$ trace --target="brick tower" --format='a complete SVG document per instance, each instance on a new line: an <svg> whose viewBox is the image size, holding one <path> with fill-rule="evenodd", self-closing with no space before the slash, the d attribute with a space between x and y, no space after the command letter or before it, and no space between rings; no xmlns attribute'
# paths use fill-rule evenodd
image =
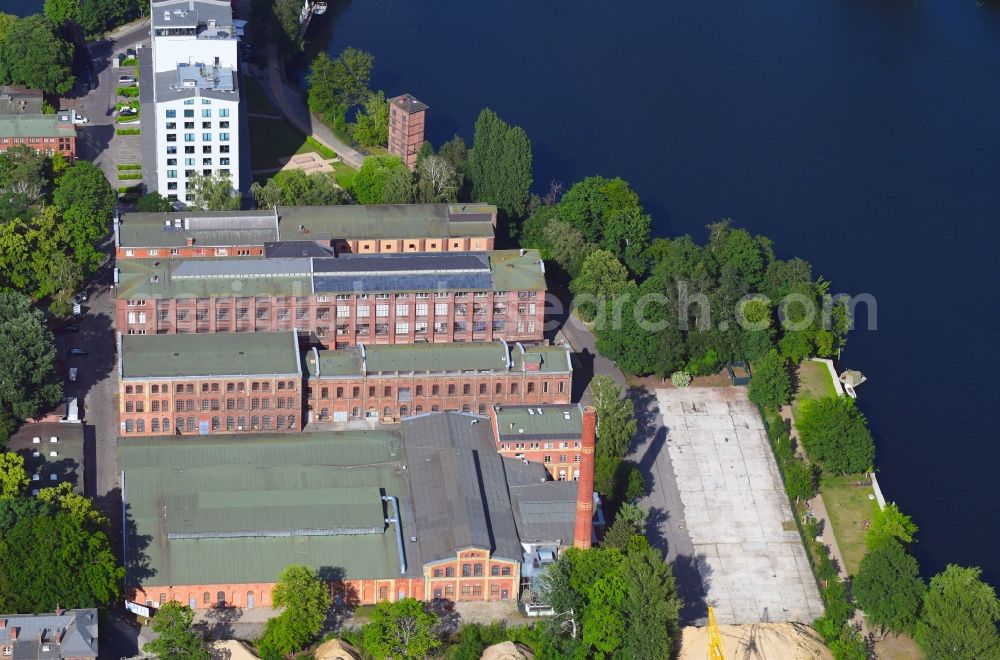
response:
<svg viewBox="0 0 1000 660"><path fill-rule="evenodd" d="M580 473L578 483L574 539L573 545L577 548L584 549L590 548L593 529L593 507L595 446L596 436L596 411L594 407L588 405L583 412L581 451Z"/></svg>
<svg viewBox="0 0 1000 660"><path fill-rule="evenodd" d="M390 155L399 156L411 170L416 167L417 155L424 140L424 134L425 114L428 107L408 93L389 99L389 114L388 151Z"/></svg>

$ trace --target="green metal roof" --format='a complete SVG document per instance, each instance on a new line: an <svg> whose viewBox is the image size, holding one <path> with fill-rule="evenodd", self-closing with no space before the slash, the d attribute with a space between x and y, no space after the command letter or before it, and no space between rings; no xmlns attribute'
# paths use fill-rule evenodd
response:
<svg viewBox="0 0 1000 660"><path fill-rule="evenodd" d="M39 137L74 137L76 133L75 129L70 125L61 126L57 115L26 115L0 116L0 138Z"/></svg>
<svg viewBox="0 0 1000 660"><path fill-rule="evenodd" d="M365 347L366 354L365 365L368 373L379 372L451 372L474 371L508 371L508 354L504 342L470 342L441 344L425 343L406 345L374 345Z"/></svg>
<svg viewBox="0 0 1000 660"><path fill-rule="evenodd" d="M538 364L536 371L547 373L562 373L571 372L572 368L569 362L569 349L564 346L558 345L545 346L541 345L526 345L514 349L511 354L514 370L520 370L524 368L524 364Z"/></svg>
<svg viewBox="0 0 1000 660"><path fill-rule="evenodd" d="M287 564L294 563L341 572L345 578L388 578L400 575L395 530L383 522L386 512L380 493L400 497L404 539L414 534L406 473L398 468L405 458L398 434L380 431L358 431L332 434L287 434L193 437L119 438L119 463L125 475L124 491L129 521L135 526L128 549L130 578L146 586L271 582ZM407 576L420 575L422 565L418 544L406 542ZM170 538L175 531L215 532L217 537ZM381 533L341 533L352 526L381 528ZM303 530L329 531L331 525L340 533L310 535ZM242 535L219 538L227 529ZM270 535L255 537L244 534L256 530ZM271 534L285 529L287 536Z"/></svg>
<svg viewBox="0 0 1000 660"><path fill-rule="evenodd" d="M496 406L497 425L501 439L560 439L579 438L582 434L582 410L579 404L565 405L523 406Z"/></svg>
<svg viewBox="0 0 1000 660"><path fill-rule="evenodd" d="M238 338L230 333L155 335L126 335L122 337L121 365L123 378L156 378L160 377L301 374L297 339L294 331L270 333L241 333Z"/></svg>
<svg viewBox="0 0 1000 660"><path fill-rule="evenodd" d="M490 252L490 264L494 290L517 291L540 291L547 289L543 262L537 250L526 250L522 251L514 250ZM539 300L539 304L544 302Z"/></svg>
<svg viewBox="0 0 1000 660"><path fill-rule="evenodd" d="M335 350L313 351L306 352L304 367L312 378L318 375L324 377L349 376L357 376L362 375L362 361L360 348L354 347ZM317 371L317 354L319 358L319 368Z"/></svg>

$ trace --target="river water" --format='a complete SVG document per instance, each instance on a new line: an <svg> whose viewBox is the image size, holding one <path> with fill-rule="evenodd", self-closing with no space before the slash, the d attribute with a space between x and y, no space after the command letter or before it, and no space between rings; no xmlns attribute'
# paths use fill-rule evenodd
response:
<svg viewBox="0 0 1000 660"><path fill-rule="evenodd" d="M334 55L350 45L375 54L374 86L394 95L408 91L429 105L428 136L437 146L457 132L470 141L477 112L485 105L526 130L534 144L536 188L543 191L553 179L569 183L591 174L623 177L632 184L653 216L656 235L692 234L704 240L704 225L724 217L775 240L779 254L807 258L838 292L871 293L877 300L877 331L855 330L842 364L863 370L870 380L858 392L876 438L880 481L886 496L912 515L921 528L915 551L926 575L952 563L981 566L992 583L1000 583L1000 489L994 486L1000 463L996 384L1000 366L995 340L1000 332L997 224L1000 188L1000 12L967 0L870 0L650 2L646 0L566 0L494 2L369 0L334 3L313 37Z"/></svg>
<svg viewBox="0 0 1000 660"><path fill-rule="evenodd" d="M475 117L484 105L526 129L534 144L536 188L544 191L552 179L569 183L591 174L623 177L632 184L653 216L656 235L692 234L703 240L705 225L722 217L776 240L779 255L806 257L838 292L869 293L877 299L877 330L856 329L843 356L843 365L863 370L870 380L860 390L860 401L876 437L880 480L886 496L914 516L921 529L915 551L927 576L952 563L983 566L987 580L1000 584L1000 488L994 486L1000 463L996 384L1000 363L994 339L1000 336L997 265L1000 182L1000 10L968 0L865 0L664 2L576 0L486 2L377 0L335 1L311 34L334 55L350 45L375 54L373 85L393 95L409 91L428 104L428 137L437 145L458 132L470 141ZM42 0L5 0L2 11L40 11Z"/></svg>

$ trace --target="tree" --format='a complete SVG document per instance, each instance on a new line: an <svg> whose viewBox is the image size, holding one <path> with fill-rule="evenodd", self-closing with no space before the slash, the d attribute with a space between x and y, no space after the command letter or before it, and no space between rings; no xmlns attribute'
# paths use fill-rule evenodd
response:
<svg viewBox="0 0 1000 660"><path fill-rule="evenodd" d="M605 535L602 546L616 548L624 552L633 536L640 536L644 534L648 512L631 503L624 503L620 508L611 526Z"/></svg>
<svg viewBox="0 0 1000 660"><path fill-rule="evenodd" d="M18 17L12 14L0 12L0 44L2 44L13 25L19 21Z"/></svg>
<svg viewBox="0 0 1000 660"><path fill-rule="evenodd" d="M609 308L614 298L628 288L628 271L615 255L603 249L597 249L585 257L579 274L570 283L570 291L581 300L574 300L573 304L583 320L587 322L593 322L603 308Z"/></svg>
<svg viewBox="0 0 1000 660"><path fill-rule="evenodd" d="M532 157L531 144L525 132L520 127L507 125L491 110L487 108L482 110L476 122L473 147L468 159L468 170L472 185L472 195L475 200L493 204L509 219L522 217L526 209L532 181Z"/></svg>
<svg viewBox="0 0 1000 660"><path fill-rule="evenodd" d="M637 422L635 418L634 403L625 396L624 388L608 376L600 375L594 377L591 383L591 391L597 414L597 455L614 457L620 459L625 455L629 443L637 431Z"/></svg>
<svg viewBox="0 0 1000 660"><path fill-rule="evenodd" d="M992 587L980 579L981 569L948 565L944 571L932 577L929 588L924 599L922 613L917 623L914 637L929 660L968 660L992 658L1000 658L1000 636L997 631L997 623L1000 619L1000 604Z"/></svg>
<svg viewBox="0 0 1000 660"><path fill-rule="evenodd" d="M651 218L644 212L637 195L622 178L608 179L597 176L584 178L563 195L557 206L560 218L569 223L581 231L588 242L594 243L613 253L626 264L633 273L641 273L646 271L646 250L648 246Z"/></svg>
<svg viewBox="0 0 1000 660"><path fill-rule="evenodd" d="M356 115L353 136L359 144L369 147L386 145L388 141L389 108L384 91L368 92L362 102L362 107Z"/></svg>
<svg viewBox="0 0 1000 660"><path fill-rule="evenodd" d="M143 646L143 652L165 660L209 660L211 655L206 648L204 640L198 632L192 629L194 612L187 606L172 601L161 605L152 619L151 624L152 629L159 637Z"/></svg>
<svg viewBox="0 0 1000 660"><path fill-rule="evenodd" d="M96 244L108 234L112 214L117 201L117 195L100 169L89 161L79 161L63 173L56 183L53 198L54 205L61 211L63 220L70 230L75 257L88 274L99 265L103 257L96 248Z"/></svg>
<svg viewBox="0 0 1000 660"><path fill-rule="evenodd" d="M414 202L414 195L413 174L407 167L391 169L387 174L383 189L382 199L384 204L409 204Z"/></svg>
<svg viewBox="0 0 1000 660"><path fill-rule="evenodd" d="M297 0L274 0L273 7L273 13L278 34L274 35L286 58L290 58L302 50L303 43L299 20L302 7L302 3Z"/></svg>
<svg viewBox="0 0 1000 660"><path fill-rule="evenodd" d="M142 212L168 212L173 210L173 205L172 201L156 192L151 192L139 197L136 203L137 209Z"/></svg>
<svg viewBox="0 0 1000 660"><path fill-rule="evenodd" d="M391 178L394 182L391 186L396 186L406 177L410 174L400 158L395 156L371 156L366 158L360 169L353 179L352 192L360 204L382 204L387 203L386 198L387 190ZM397 194L398 190L389 190L393 195ZM395 171L400 171L393 177L389 176Z"/></svg>
<svg viewBox="0 0 1000 660"><path fill-rule="evenodd" d="M888 540L867 553L862 559L852 585L852 593L858 605L865 613L869 621L887 630L899 633L912 634L926 590L926 586L920 576L917 562L896 540Z"/></svg>
<svg viewBox="0 0 1000 660"><path fill-rule="evenodd" d="M347 109L356 106L369 95L368 85L375 58L370 53L352 48L347 48L335 59L331 60L326 53L321 53L313 60L310 74L307 78L308 86L308 104L311 111L322 114L325 121L335 124L337 116L342 119Z"/></svg>
<svg viewBox="0 0 1000 660"><path fill-rule="evenodd" d="M779 355L777 351L773 349L755 364L748 391L748 395L751 401L763 407L777 409L789 402L791 395L791 381L786 361Z"/></svg>
<svg viewBox="0 0 1000 660"><path fill-rule="evenodd" d="M79 608L104 606L119 595L124 573L111 549L106 533L102 530L94 531L79 516L39 503L45 510L34 515L17 517L10 529L0 529L0 536L6 543L0 547L0 589L6 590L0 597L12 611L37 612L52 611L55 607Z"/></svg>
<svg viewBox="0 0 1000 660"><path fill-rule="evenodd" d="M0 364L4 364L4 377L0 379L0 412L10 413L19 420L30 418L58 402L61 396L61 387L55 376L54 368L56 355L53 336L45 324L42 313L31 306L30 300L22 294L10 291L0 291Z"/></svg>
<svg viewBox="0 0 1000 660"><path fill-rule="evenodd" d="M71 72L74 48L60 37L54 25L46 18L40 15L32 15L15 22L7 31L6 36L0 44L0 80L7 84L20 84L39 89L51 94L64 94L71 89L75 80Z"/></svg>
<svg viewBox="0 0 1000 660"><path fill-rule="evenodd" d="M458 197L464 200L467 172L468 150L465 142L462 137L455 135L453 138L442 144L438 151L438 155L451 165L457 174L458 178Z"/></svg>
<svg viewBox="0 0 1000 660"><path fill-rule="evenodd" d="M376 605L364 630L364 647L376 657L425 658L441 644L433 630L438 618L425 610L423 603L413 598L406 598L393 603L383 601Z"/></svg>
<svg viewBox="0 0 1000 660"><path fill-rule="evenodd" d="M274 589L272 598L275 607L286 607L281 616L294 623L294 630L298 637L299 642L293 650L298 650L318 634L322 627L323 622L332 603L328 586L313 569L300 565L289 565L278 575L278 582Z"/></svg>
<svg viewBox="0 0 1000 660"><path fill-rule="evenodd" d="M80 0L45 0L43 12L45 16L56 26L60 26L68 22L74 22L79 23L80 15Z"/></svg>
<svg viewBox="0 0 1000 660"><path fill-rule="evenodd" d="M911 544L918 529L909 516L901 512L896 504L890 503L876 513L866 534L866 544L869 550L873 550L881 544L889 540L894 540L905 546Z"/></svg>
<svg viewBox="0 0 1000 660"><path fill-rule="evenodd" d="M813 465L807 461L792 456L782 463L785 482L785 489L788 496L798 501L804 501L812 499L817 493L817 478L816 471Z"/></svg>
<svg viewBox="0 0 1000 660"><path fill-rule="evenodd" d="M8 499L19 497L30 482L28 475L24 467L24 460L22 456L13 452L0 453L0 499Z"/></svg>
<svg viewBox="0 0 1000 660"><path fill-rule="evenodd" d="M482 653L486 646L481 636L478 624L463 624L459 629L457 645L449 650L451 660L480 660Z"/></svg>
<svg viewBox="0 0 1000 660"><path fill-rule="evenodd" d="M624 605L627 618L623 647L627 657L636 658L670 658L678 630L680 603L671 566L666 563L658 550L647 546L643 549L628 553L623 568L625 594Z"/></svg>
<svg viewBox="0 0 1000 660"><path fill-rule="evenodd" d="M441 155L430 154L421 159L417 165L418 183L418 195L419 201L424 203L453 202L457 201L461 180L459 173L452 164Z"/></svg>
<svg viewBox="0 0 1000 660"><path fill-rule="evenodd" d="M587 255L594 250L594 246L586 241L582 233L577 229L569 224L556 219L548 221L542 231L542 241L552 259L557 262L570 277L576 277L580 272Z"/></svg>
<svg viewBox="0 0 1000 660"><path fill-rule="evenodd" d="M290 206L297 205L319 206L344 204L348 202L348 195L338 183L334 174L321 172L308 175L300 169L279 172L262 185L255 181L251 186L250 191L258 208L272 208L278 205Z"/></svg>
<svg viewBox="0 0 1000 660"><path fill-rule="evenodd" d="M196 174L188 178L188 190L194 197L190 205L193 209L206 211L237 210L240 205L240 196L233 188L229 175L207 175Z"/></svg>
<svg viewBox="0 0 1000 660"><path fill-rule="evenodd" d="M800 414L796 424L804 447L812 460L816 461L827 472L841 474L861 472L870 468L874 458L874 445L863 414L857 409L853 399L846 397L827 397L816 400L805 401L800 408Z"/></svg>

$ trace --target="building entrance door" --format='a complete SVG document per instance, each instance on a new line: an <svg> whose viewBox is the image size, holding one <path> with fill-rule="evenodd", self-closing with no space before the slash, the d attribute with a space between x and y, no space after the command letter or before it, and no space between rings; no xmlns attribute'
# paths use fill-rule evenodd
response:
<svg viewBox="0 0 1000 660"><path fill-rule="evenodd" d="M254 594L251 590L247 595L247 609L253 609L255 604L255 599Z"/></svg>

